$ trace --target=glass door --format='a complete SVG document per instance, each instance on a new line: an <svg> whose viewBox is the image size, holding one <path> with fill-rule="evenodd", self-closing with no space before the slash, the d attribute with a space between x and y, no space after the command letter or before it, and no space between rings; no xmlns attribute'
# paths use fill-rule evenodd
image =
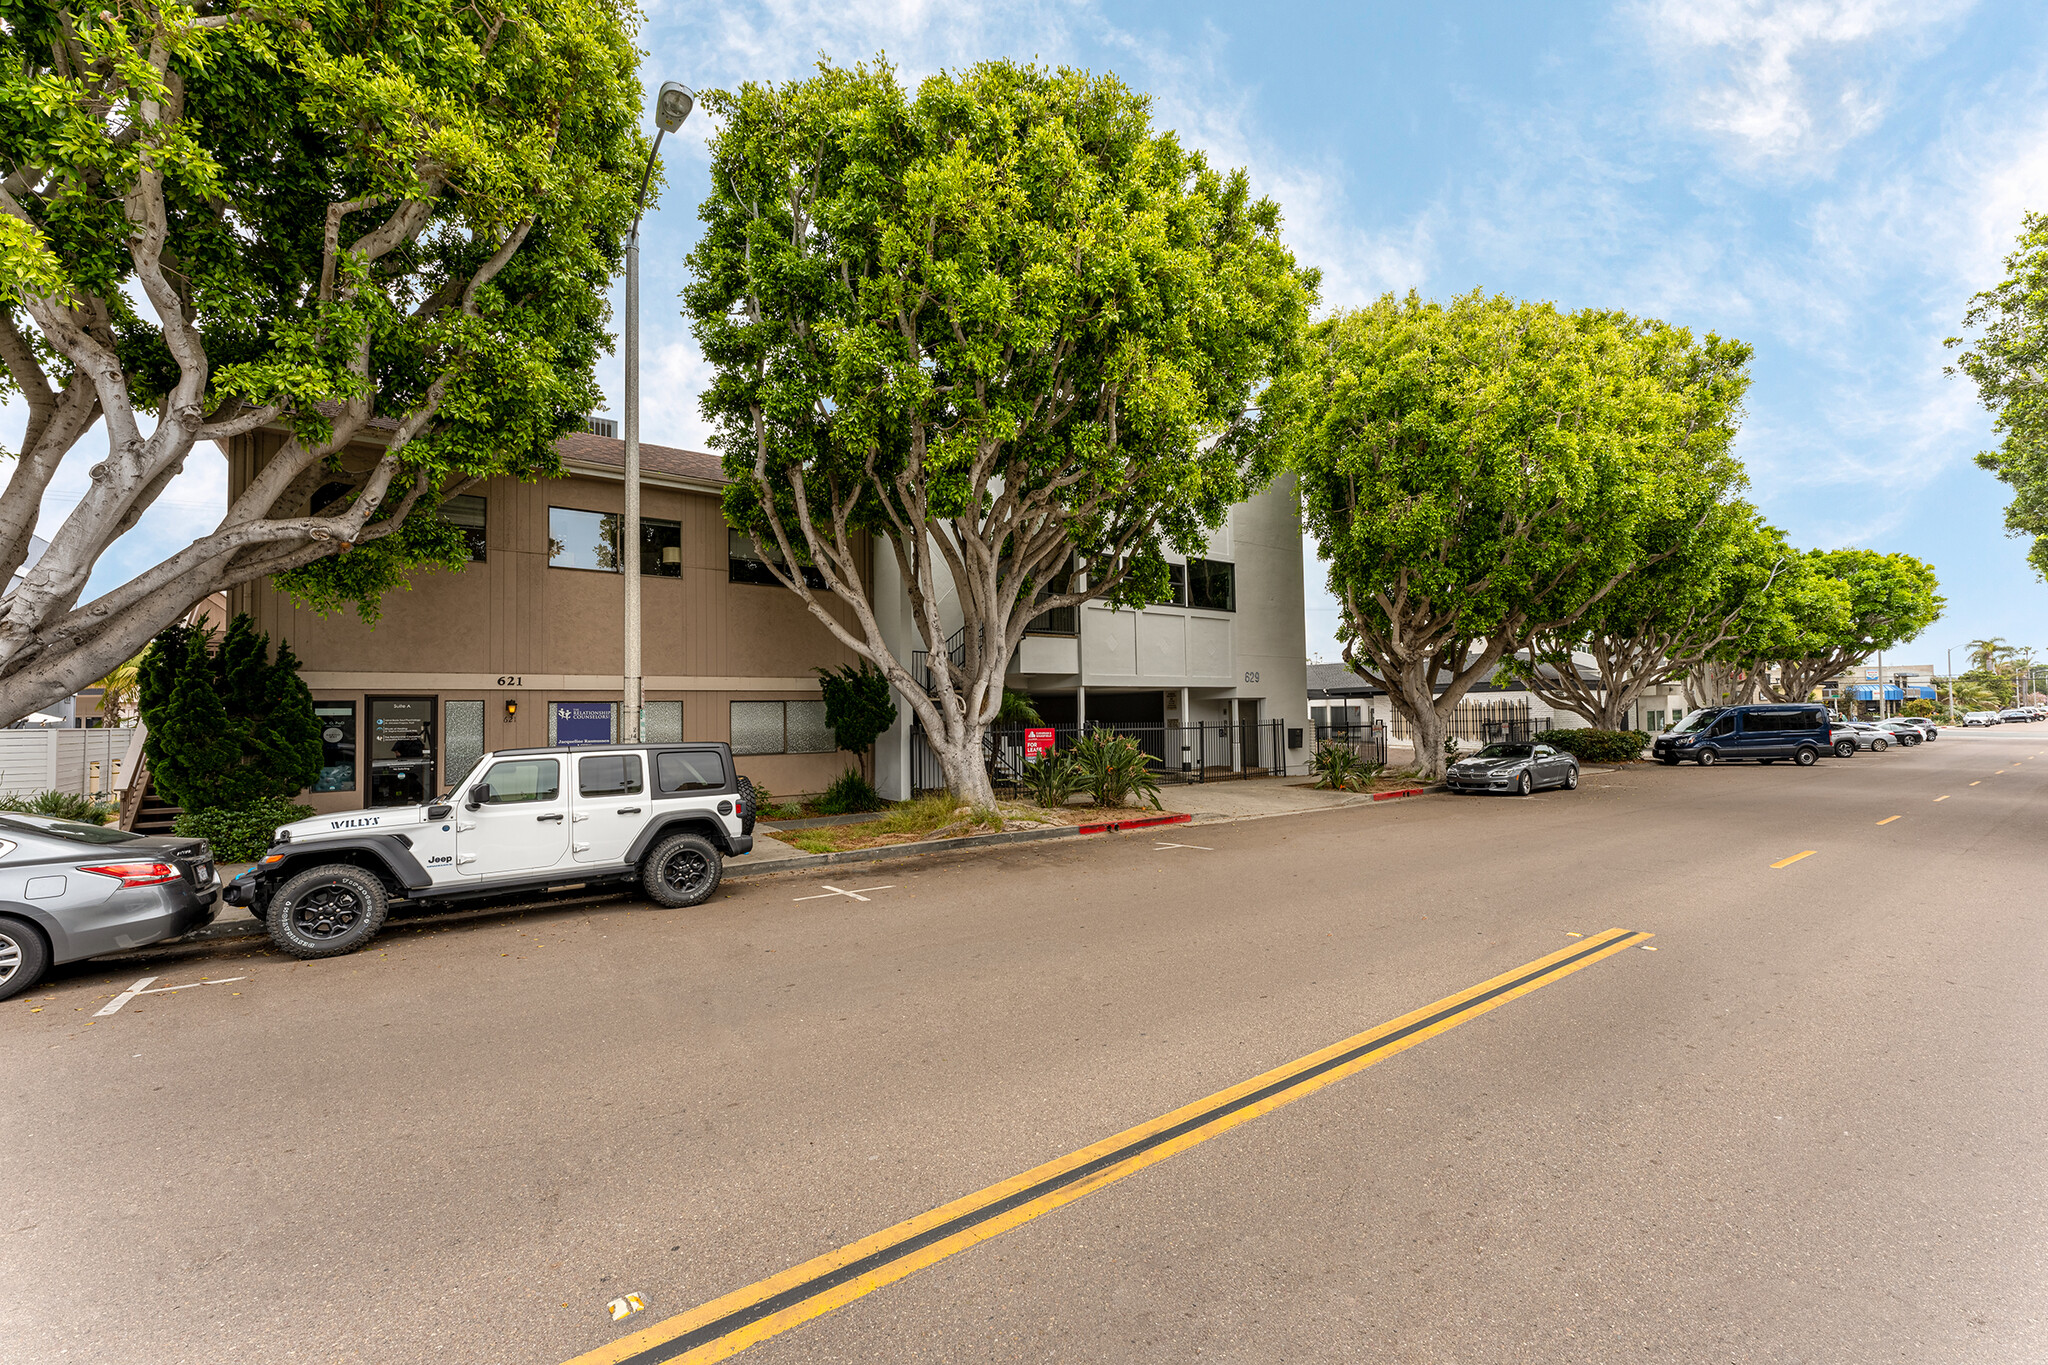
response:
<svg viewBox="0 0 2048 1365"><path fill-rule="evenodd" d="M369 807L426 804L435 796L436 748L435 697L369 697Z"/></svg>

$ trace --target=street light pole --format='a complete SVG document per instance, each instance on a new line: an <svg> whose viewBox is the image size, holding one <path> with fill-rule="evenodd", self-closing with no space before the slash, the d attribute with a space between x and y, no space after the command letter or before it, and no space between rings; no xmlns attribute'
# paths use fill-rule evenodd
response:
<svg viewBox="0 0 2048 1365"><path fill-rule="evenodd" d="M678 131L694 105L694 94L678 82L665 82L658 93L655 116L657 132L646 166L625 251L624 390L624 515L616 555L624 581L624 638L622 742L637 743L643 738L642 616L640 570L639 333L639 228L659 144L665 134Z"/></svg>

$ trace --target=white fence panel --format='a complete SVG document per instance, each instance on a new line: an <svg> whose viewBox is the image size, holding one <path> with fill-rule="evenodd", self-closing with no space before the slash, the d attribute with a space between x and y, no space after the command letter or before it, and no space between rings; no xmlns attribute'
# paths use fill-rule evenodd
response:
<svg viewBox="0 0 2048 1365"><path fill-rule="evenodd" d="M77 729L45 728L0 730L0 794L21 795L53 789L110 800L121 790L134 732L129 729Z"/></svg>

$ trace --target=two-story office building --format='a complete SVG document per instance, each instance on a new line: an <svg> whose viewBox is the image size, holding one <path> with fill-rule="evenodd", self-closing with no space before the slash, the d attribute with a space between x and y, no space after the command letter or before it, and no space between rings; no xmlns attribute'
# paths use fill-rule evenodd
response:
<svg viewBox="0 0 2048 1365"><path fill-rule="evenodd" d="M780 796L819 791L853 761L833 747L814 670L855 660L765 568L752 541L725 526L718 502L725 481L715 455L642 443L642 533L637 555L620 553L624 445L600 419L558 443L566 476L536 483L497 478L443 510L467 535L471 560L460 572L422 571L408 590L387 594L374 626L344 612L322 618L264 580L232 590L228 607L294 647L323 724L324 773L307 800L321 811L424 801L464 775L482 752L509 747L611 742L619 733L623 659L623 562L642 574L645 725L648 738L728 740L741 772ZM1009 685L1032 693L1050 719L1281 719L1303 695L1301 545L1291 489L1278 488L1235 508L1204 556L1179 565L1180 600L1137 612L1091 607L1040 623L1018 652ZM877 603L901 659L920 647L889 553L871 557ZM877 782L889 796L908 795L909 709L878 748ZM231 493L238 493L283 441L277 432L255 432L227 442ZM294 494L316 511L347 491L347 483L312 479ZM348 458L367 467L377 452L365 447Z"/></svg>

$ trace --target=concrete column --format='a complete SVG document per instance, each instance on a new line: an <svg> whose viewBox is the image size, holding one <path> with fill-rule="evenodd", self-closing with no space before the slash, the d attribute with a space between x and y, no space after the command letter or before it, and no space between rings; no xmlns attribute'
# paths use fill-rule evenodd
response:
<svg viewBox="0 0 2048 1365"><path fill-rule="evenodd" d="M1085 686L1076 686L1076 721L1077 731L1085 731L1086 723Z"/></svg>
<svg viewBox="0 0 2048 1365"><path fill-rule="evenodd" d="M1238 727L1240 718L1238 697L1233 696L1229 701L1229 711L1231 772L1242 773L1242 754L1240 741L1241 737Z"/></svg>
<svg viewBox="0 0 2048 1365"><path fill-rule="evenodd" d="M1188 728L1192 720L1191 710L1190 689L1184 687L1179 690L1178 702L1179 706L1180 729L1178 737L1180 749L1180 767L1183 772L1191 771L1193 761L1191 749L1188 739Z"/></svg>

